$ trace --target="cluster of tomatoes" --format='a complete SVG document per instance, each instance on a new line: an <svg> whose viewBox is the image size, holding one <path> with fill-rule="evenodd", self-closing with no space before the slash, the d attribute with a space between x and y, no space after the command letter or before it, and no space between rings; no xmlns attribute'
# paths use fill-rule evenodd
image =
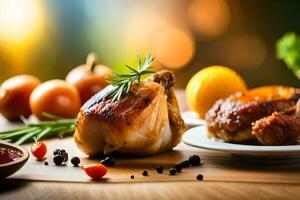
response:
<svg viewBox="0 0 300 200"><path fill-rule="evenodd" d="M70 71L64 80L50 80L42 83L38 78L31 75L20 75L10 78L3 82L0 88L0 113L6 118L11 121L18 120L21 116L28 117L33 113L39 120L47 120L47 117L43 113L47 113L66 118L74 118L77 114L82 104L83 104L92 96L102 89L107 86L106 78L111 74L111 70L109 67L102 65L96 63L96 57L93 53L88 55L86 64L81 65Z"/></svg>

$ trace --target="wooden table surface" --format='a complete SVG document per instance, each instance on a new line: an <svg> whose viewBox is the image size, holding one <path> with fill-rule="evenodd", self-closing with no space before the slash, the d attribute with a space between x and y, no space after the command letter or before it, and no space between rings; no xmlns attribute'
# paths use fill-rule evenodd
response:
<svg viewBox="0 0 300 200"><path fill-rule="evenodd" d="M78 182L36 181L10 179L0 180L0 199L10 200L11 199L295 199L300 198L300 166L284 167L261 166L241 165L238 163L233 163L228 154L191 148L191 153L197 151L204 156L203 175L206 176L206 173L213 178L209 177L203 181L187 180L164 181L164 182L154 179L150 182L139 181L135 182L126 181L121 183L115 182L103 182L99 183L89 182ZM177 95L180 103L181 108L184 112L187 108L185 103L183 91L177 91ZM224 180L222 180L222 174L217 174L219 168L225 168L230 170L224 173ZM189 151L189 148L181 144L177 149L182 150ZM185 173L188 175L181 175L188 177L190 173ZM217 178L214 180L214 172ZM249 174L243 178L246 173Z"/></svg>

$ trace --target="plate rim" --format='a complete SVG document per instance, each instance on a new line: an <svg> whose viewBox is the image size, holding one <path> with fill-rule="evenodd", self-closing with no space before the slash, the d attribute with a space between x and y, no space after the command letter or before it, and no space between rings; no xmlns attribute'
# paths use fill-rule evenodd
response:
<svg viewBox="0 0 300 200"><path fill-rule="evenodd" d="M199 148L211 150L231 153L235 154L246 155L265 155L271 156L294 155L300 155L300 145L296 145L274 146L265 146L251 145L235 144L215 141L208 138L206 126L205 125L203 126L198 126L190 129L185 132L183 136L183 142L188 145ZM190 137L196 137L193 135L198 134L200 134L201 131L205 131L206 133L202 138L203 138L207 141L211 141L205 145L204 141L203 143L199 143L195 141L192 141ZM201 139L201 136L200 137L199 139ZM206 139L205 137L206 134ZM215 145L213 144L216 143ZM222 144L224 145L219 145ZM252 149L255 148L257 149Z"/></svg>

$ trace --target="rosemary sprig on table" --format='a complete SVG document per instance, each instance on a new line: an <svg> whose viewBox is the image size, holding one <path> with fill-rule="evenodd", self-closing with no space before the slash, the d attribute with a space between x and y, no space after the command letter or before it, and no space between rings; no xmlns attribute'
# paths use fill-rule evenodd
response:
<svg viewBox="0 0 300 200"><path fill-rule="evenodd" d="M34 123L29 123L26 119L22 119L25 125L24 127L14 129L6 131L0 132L0 140L7 140L10 142L14 142L14 143L19 145L27 141L33 141L31 140L37 141L44 137L52 135L59 133L63 134L70 133L74 132L75 128L75 120L73 119L61 119L50 114L45 113L45 115L49 118L55 120L49 121L45 121Z"/></svg>
<svg viewBox="0 0 300 200"><path fill-rule="evenodd" d="M125 65L130 71L129 73L124 73L114 72L109 81L110 85L115 86L112 90L108 95L112 100L112 102L118 101L125 95L129 92L130 88L133 83L140 83L142 76L147 74L151 74L155 72L153 67L151 67L152 61L153 63L154 58L150 53L146 58L143 64L142 63L141 58L138 54L138 60L137 69L133 69L135 68Z"/></svg>

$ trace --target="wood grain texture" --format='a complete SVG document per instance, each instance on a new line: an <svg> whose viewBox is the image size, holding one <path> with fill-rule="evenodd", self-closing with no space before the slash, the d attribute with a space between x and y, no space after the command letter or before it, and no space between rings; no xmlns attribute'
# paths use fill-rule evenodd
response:
<svg viewBox="0 0 300 200"><path fill-rule="evenodd" d="M152 156L142 157L126 157L122 156L116 157L117 161L117 165L109 168L108 175L100 182L107 183L119 183L148 182L163 182L186 181L196 181L195 177L199 174L204 174L204 181L224 181L247 182L260 182L283 183L300 183L300 164L288 165L267 165L247 164L236 161L230 154L205 150L193 147L180 143L174 150ZM54 165L52 152L57 148L63 148L69 153L69 157L76 156L81 157L81 164L99 163L101 159L97 157L90 158L84 155L77 149L72 137L61 139L51 139L46 141L48 149L47 161L50 162L48 166L43 165L43 162L38 162L32 156L26 165L18 172L9 178L18 179L22 179L40 181L87 182L91 181L79 167L73 167L71 163L67 162L65 166L58 167ZM174 166L175 164L187 159L192 154L200 155L203 165L183 169L181 173L175 176L168 175L168 169ZM155 170L155 166L159 164L163 166L165 170L163 174L158 174ZM149 176L145 177L141 175L144 169L148 170ZM131 174L135 176L135 179L130 179ZM30 144L24 146L30 149Z"/></svg>
<svg viewBox="0 0 300 200"><path fill-rule="evenodd" d="M157 182L153 183L133 183L129 184L119 183L110 184L82 183L65 183L43 182L12 182L7 180L0 183L0 199L7 200L26 199L31 200L40 199L47 200L62 199L66 200L89 199L109 199L116 200L120 199L124 200L131 199L143 200L174 199L202 199L206 200L219 199L228 199L232 200L239 199L263 200L278 199L297 199L300 195L299 185L295 184L268 184L262 183L258 184L250 183L241 183L229 182L225 183L221 182L171 182L173 183L167 182L161 183Z"/></svg>
<svg viewBox="0 0 300 200"><path fill-rule="evenodd" d="M54 166L52 172L55 168L56 173L51 175L46 167L40 167L41 163L37 163L31 159L31 165L25 166L23 170L9 179L1 180L0 185L0 199L82 199L295 199L300 198L300 177L300 166L297 165L267 166L243 164L236 161L228 154L198 149L181 144L174 151L150 157L138 158L120 158L119 167L110 169L110 175L115 174L119 174L111 180L97 183L91 182L85 175L78 171L81 169L67 166L58 170ZM168 167L194 153L200 154L203 160L203 165L199 167L186 169L181 175L173 177L167 175L159 176L152 170L156 163L163 164ZM70 154L79 154L78 150L67 140L52 140L50 148L57 148L66 145L65 148L69 148ZM37 180L43 177L54 177L53 181L34 181L11 179L16 178L26 179L24 171L30 171L27 176L31 175L31 179ZM69 173L75 180L77 183L67 182L58 182L54 180L63 177ZM186 109L183 91L177 92L181 108ZM138 174L145 168L150 168L150 177L144 177ZM204 174L204 182L194 180L197 173ZM128 178L133 172L137 178L133 181ZM82 159L86 162L96 162L98 159ZM1 129L8 127L0 123Z"/></svg>

